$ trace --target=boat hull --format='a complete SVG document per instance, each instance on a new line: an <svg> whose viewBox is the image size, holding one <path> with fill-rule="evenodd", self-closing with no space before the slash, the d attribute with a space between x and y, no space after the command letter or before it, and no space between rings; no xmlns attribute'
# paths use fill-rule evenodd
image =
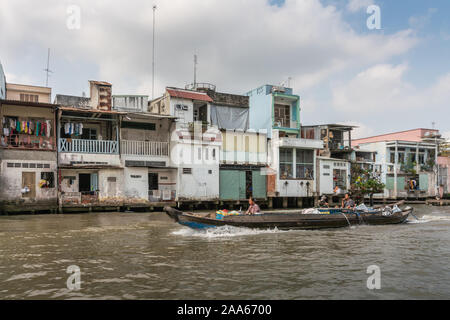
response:
<svg viewBox="0 0 450 320"><path fill-rule="evenodd" d="M238 216L228 216L221 220L189 213L182 212L171 208L164 208L169 216L182 225L195 229L203 229L226 226L242 227L256 229L272 229L276 228L281 230L300 229L308 230L309 229L324 229L339 228L357 225L379 225L400 224L405 222L414 209L408 207L401 212L395 213L389 216L385 216L381 210L374 213L358 213L354 212L350 213L334 214L311 214L289 213L269 213L251 216L246 215Z"/></svg>

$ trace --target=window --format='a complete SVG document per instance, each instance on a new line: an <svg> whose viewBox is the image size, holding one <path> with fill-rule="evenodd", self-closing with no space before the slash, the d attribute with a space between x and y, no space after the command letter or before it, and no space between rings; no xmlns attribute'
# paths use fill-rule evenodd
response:
<svg viewBox="0 0 450 320"><path fill-rule="evenodd" d="M347 172L346 170L342 170L334 169L333 172L333 187L335 188L338 186L340 189L345 190L347 189L347 184L346 186L347 180L347 176L346 178Z"/></svg>
<svg viewBox="0 0 450 320"><path fill-rule="evenodd" d="M293 177L293 150L291 149L280 149L280 179L292 179Z"/></svg>
<svg viewBox="0 0 450 320"><path fill-rule="evenodd" d="M183 168L183 174L192 174L192 168Z"/></svg>
<svg viewBox="0 0 450 320"><path fill-rule="evenodd" d="M21 92L20 97L20 101L29 102L38 102L38 95L28 94L22 94Z"/></svg>
<svg viewBox="0 0 450 320"><path fill-rule="evenodd" d="M41 188L54 188L55 186L54 176L54 172L41 172L41 179L40 184L39 184Z"/></svg>
<svg viewBox="0 0 450 320"><path fill-rule="evenodd" d="M198 160L201 160L202 158L202 153L201 148L198 148Z"/></svg>
<svg viewBox="0 0 450 320"><path fill-rule="evenodd" d="M204 151L205 155L205 160L207 160L208 162L209 158L209 152L208 148L206 148L204 149L205 153Z"/></svg>
<svg viewBox="0 0 450 320"><path fill-rule="evenodd" d="M274 110L274 122L279 124L275 126L287 127L290 127L290 106L288 105L277 105L276 103Z"/></svg>
<svg viewBox="0 0 450 320"><path fill-rule="evenodd" d="M398 163L403 164L405 163L405 153L403 152L399 152L398 155Z"/></svg>
<svg viewBox="0 0 450 320"><path fill-rule="evenodd" d="M208 170L208 174L210 174L210 175L214 172L212 170Z"/></svg>
<svg viewBox="0 0 450 320"><path fill-rule="evenodd" d="M314 180L314 151L312 150L305 150L297 149L296 152L296 177L297 179L301 179Z"/></svg>
<svg viewBox="0 0 450 320"><path fill-rule="evenodd" d="M86 140L97 140L97 129L87 128L83 128L83 132L81 138L81 139Z"/></svg>
<svg viewBox="0 0 450 320"><path fill-rule="evenodd" d="M419 164L424 165L425 163L425 154L419 154Z"/></svg>
<svg viewBox="0 0 450 320"><path fill-rule="evenodd" d="M395 152L390 152L390 163L393 163L391 164L395 163Z"/></svg>
<svg viewBox="0 0 450 320"><path fill-rule="evenodd" d="M213 160L216 160L216 151L215 147L212 151L212 156Z"/></svg>

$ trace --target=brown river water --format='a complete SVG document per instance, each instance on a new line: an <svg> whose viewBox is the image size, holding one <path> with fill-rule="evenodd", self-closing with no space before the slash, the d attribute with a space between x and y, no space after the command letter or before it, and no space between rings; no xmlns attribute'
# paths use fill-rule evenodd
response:
<svg viewBox="0 0 450 320"><path fill-rule="evenodd" d="M162 213L109 213L68 215L0 216L0 299L270 299L450 299L450 207L415 206L415 213L420 221L410 218L409 224L386 226L362 226L334 230L302 231L255 230L225 227L207 231L194 231L174 223ZM367 289L367 268L372 265L379 266L381 275L381 290ZM79 290L68 290L67 280L71 274L67 273L68 266L79 266L81 285Z"/></svg>

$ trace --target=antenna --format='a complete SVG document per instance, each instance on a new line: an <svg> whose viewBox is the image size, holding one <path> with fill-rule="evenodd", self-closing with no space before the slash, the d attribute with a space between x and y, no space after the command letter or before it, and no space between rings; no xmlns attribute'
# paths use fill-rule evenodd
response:
<svg viewBox="0 0 450 320"><path fill-rule="evenodd" d="M197 76L197 72L198 58L196 54L194 56L194 89L196 89Z"/></svg>
<svg viewBox="0 0 450 320"><path fill-rule="evenodd" d="M49 73L53 73L53 71L51 71L49 67L50 55L50 48L48 48L48 55L47 64L47 68L43 70L46 72L46 87L48 87Z"/></svg>
<svg viewBox="0 0 450 320"><path fill-rule="evenodd" d="M156 5L153 5L153 36L152 55L152 101L154 98L154 85L155 67L155 15L157 7Z"/></svg>

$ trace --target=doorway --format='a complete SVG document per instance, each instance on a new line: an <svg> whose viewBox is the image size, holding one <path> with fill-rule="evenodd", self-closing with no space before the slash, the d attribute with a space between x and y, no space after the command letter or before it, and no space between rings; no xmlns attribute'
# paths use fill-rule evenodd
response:
<svg viewBox="0 0 450 320"><path fill-rule="evenodd" d="M246 185L246 199L248 199L251 197L253 197L253 176L252 171L246 171L245 177Z"/></svg>
<svg viewBox="0 0 450 320"><path fill-rule="evenodd" d="M159 190L158 173L148 173L148 177L149 191L155 191Z"/></svg>
<svg viewBox="0 0 450 320"><path fill-rule="evenodd" d="M91 192L91 174L81 174L80 172L79 177L79 192Z"/></svg>
<svg viewBox="0 0 450 320"><path fill-rule="evenodd" d="M22 172L22 188L28 187L29 191L21 195L23 196L21 197L34 199L36 196L36 173L34 172Z"/></svg>

